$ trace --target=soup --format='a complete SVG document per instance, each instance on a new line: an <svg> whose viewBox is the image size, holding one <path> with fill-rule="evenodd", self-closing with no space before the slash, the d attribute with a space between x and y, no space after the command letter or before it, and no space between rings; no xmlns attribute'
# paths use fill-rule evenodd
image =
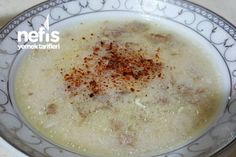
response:
<svg viewBox="0 0 236 157"><path fill-rule="evenodd" d="M222 98L222 85L213 62L197 44L192 44L190 39L183 37L179 34L167 29L157 23L138 20L114 21L108 19L95 22L85 22L61 31L61 50L34 50L26 55L20 65L15 82L15 93L17 105L21 113L32 127L49 140L72 151L85 155L113 157L142 156L162 153L178 147L199 135L213 122L219 109L219 104Z"/></svg>

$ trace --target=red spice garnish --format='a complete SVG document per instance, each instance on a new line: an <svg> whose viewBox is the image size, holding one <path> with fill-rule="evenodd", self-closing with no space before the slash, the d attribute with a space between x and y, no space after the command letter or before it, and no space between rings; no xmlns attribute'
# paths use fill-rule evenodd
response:
<svg viewBox="0 0 236 157"><path fill-rule="evenodd" d="M100 89L99 88L98 83L97 85L96 81L92 80L94 81L90 81L89 83L89 87L91 91L95 94L99 92Z"/></svg>
<svg viewBox="0 0 236 157"><path fill-rule="evenodd" d="M100 50L100 48L98 47L94 47L93 51L96 52Z"/></svg>
<svg viewBox="0 0 236 157"><path fill-rule="evenodd" d="M88 56L84 58L83 67L79 68L73 67L68 73L64 74L64 79L66 86L66 91L70 92L74 95L78 92L80 87L85 86L88 91L90 97L104 93L108 92L109 89L114 89L118 92L136 92L140 91L140 88L151 80L157 77L161 77L162 67L163 67L161 62L158 62L155 56L151 59L145 58L142 54L142 48L134 49L131 44L123 43L119 43L115 41L101 41L92 48L93 53Z"/></svg>

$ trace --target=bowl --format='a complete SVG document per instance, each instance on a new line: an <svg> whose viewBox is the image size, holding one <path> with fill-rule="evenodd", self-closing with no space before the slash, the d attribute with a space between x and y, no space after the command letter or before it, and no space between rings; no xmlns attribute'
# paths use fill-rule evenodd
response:
<svg viewBox="0 0 236 157"><path fill-rule="evenodd" d="M236 134L236 74L236 57L235 53L236 49L235 43L236 39L236 28L229 22L215 13L203 7L188 1L180 0L100 0L91 1L71 0L57 0L53 1L47 1L33 7L20 14L13 19L0 30L0 134L7 142L27 155L31 156L42 157L50 156L55 157L76 157L83 156L54 143L46 138L30 125L21 114L16 104L14 93L14 81L19 64L27 51L17 45L28 45L23 41L19 42L17 38L19 31L36 31L43 25L46 29L59 30L75 24L79 21L88 20L96 21L98 19L108 18L117 19L144 19L153 20L162 24L171 29L187 36L198 43L211 54L212 58L217 64L217 69L224 79L225 84L222 104L219 112L214 122L199 135L186 143L180 146L163 153L156 154L155 157L198 157L205 157L215 155L234 142Z"/></svg>

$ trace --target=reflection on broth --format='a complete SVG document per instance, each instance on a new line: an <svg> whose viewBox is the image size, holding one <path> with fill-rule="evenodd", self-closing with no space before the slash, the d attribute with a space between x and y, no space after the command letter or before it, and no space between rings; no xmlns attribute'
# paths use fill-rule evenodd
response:
<svg viewBox="0 0 236 157"><path fill-rule="evenodd" d="M158 154L180 146L200 134L216 117L221 99L221 83L213 64L200 48L174 32L164 29L160 25L141 21L126 20L128 21L104 21L81 23L61 33L61 50L35 50L24 58L18 71L15 86L15 92L17 104L25 119L35 128L48 139L71 150L82 154L109 157L144 156L148 154Z"/></svg>

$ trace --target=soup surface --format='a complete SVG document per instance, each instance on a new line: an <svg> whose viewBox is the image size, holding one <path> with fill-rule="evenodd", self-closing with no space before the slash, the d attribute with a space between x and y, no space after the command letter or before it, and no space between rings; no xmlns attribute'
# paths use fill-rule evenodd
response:
<svg viewBox="0 0 236 157"><path fill-rule="evenodd" d="M61 50L35 50L26 54L20 65L15 82L15 94L18 108L29 124L44 136L55 143L81 154L111 157L142 156L162 153L181 145L197 136L207 128L217 115L221 98L221 82L214 66L210 59L198 45L192 43L190 39L183 37L179 34L167 29L156 23L138 20L117 21L107 20L103 20L95 22L85 22L61 31L60 38Z"/></svg>

